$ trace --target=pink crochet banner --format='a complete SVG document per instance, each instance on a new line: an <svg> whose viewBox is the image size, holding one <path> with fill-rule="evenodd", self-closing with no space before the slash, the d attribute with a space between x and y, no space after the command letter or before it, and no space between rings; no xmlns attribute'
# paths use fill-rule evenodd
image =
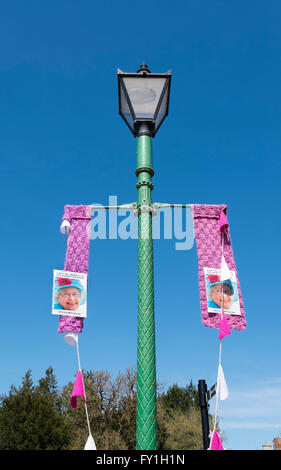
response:
<svg viewBox="0 0 281 470"><path fill-rule="evenodd" d="M242 330L246 329L246 324L244 308L238 276L234 259L228 223L226 217L227 205L216 205L194 204L193 209L194 227L198 258L199 274L199 287L202 319L202 323L207 327L220 328L221 306L214 295L218 297L224 295L225 300L224 309L229 327L233 329ZM220 276L222 272L222 253L229 269L233 275L232 281L228 280L222 283ZM212 293L210 298L208 297L211 289L209 286L214 287L213 292L217 288L217 294Z"/></svg>
<svg viewBox="0 0 281 470"><path fill-rule="evenodd" d="M91 211L89 206L81 205L66 205L62 221L67 220L70 224L70 231L68 236L64 270L67 271L83 273L88 273L89 249L89 234L88 225L91 218ZM83 318L61 315L60 318L58 331L59 333L66 332L82 332L83 324Z"/></svg>

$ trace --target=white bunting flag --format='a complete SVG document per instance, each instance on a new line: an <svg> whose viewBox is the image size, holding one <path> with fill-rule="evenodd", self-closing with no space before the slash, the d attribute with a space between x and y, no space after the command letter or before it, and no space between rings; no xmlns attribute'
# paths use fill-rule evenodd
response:
<svg viewBox="0 0 281 470"><path fill-rule="evenodd" d="M224 255L222 255L221 264L221 281L223 281L230 280L232 276L231 271L229 269L224 257Z"/></svg>
<svg viewBox="0 0 281 470"><path fill-rule="evenodd" d="M85 445L84 450L97 450L96 447L94 440L91 434L90 434Z"/></svg>
<svg viewBox="0 0 281 470"><path fill-rule="evenodd" d="M225 400L227 397L228 399L229 393L228 388L226 383L223 371L221 364L219 364L218 370L217 389L217 393L219 396L220 400Z"/></svg>

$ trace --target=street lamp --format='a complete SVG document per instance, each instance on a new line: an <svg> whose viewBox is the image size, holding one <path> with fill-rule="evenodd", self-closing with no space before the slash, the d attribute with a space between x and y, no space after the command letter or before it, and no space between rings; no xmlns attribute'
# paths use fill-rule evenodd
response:
<svg viewBox="0 0 281 470"><path fill-rule="evenodd" d="M152 74L144 62L137 73L125 73L118 69L119 113L125 121L135 137L144 134L154 137L165 118L168 114L171 77L171 70L164 74Z"/></svg>
<svg viewBox="0 0 281 470"><path fill-rule="evenodd" d="M151 192L153 188L151 180L154 174L152 162L152 140L168 113L171 76L171 71L163 74L152 74L144 62L137 73L125 73L118 69L119 112L133 134L137 139L137 169L136 169L138 196L137 210L138 216L138 339L137 362L137 408L136 431L136 450L155 450L157 446L157 419L155 341L154 293L153 254L152 225L152 205Z"/></svg>

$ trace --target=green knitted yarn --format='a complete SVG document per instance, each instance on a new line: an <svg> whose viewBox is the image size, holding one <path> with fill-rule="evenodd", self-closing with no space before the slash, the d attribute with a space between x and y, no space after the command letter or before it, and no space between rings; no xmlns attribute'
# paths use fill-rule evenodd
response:
<svg viewBox="0 0 281 470"><path fill-rule="evenodd" d="M154 293L153 260L152 225L152 217L151 213L141 213L139 216L139 233L143 236L139 237L138 246L138 278L139 282L138 287L138 352L137 375L137 449L150 450L155 450L157 446L156 403L156 376L155 353L155 333L154 310Z"/></svg>
<svg viewBox="0 0 281 470"><path fill-rule="evenodd" d="M156 383L155 344L154 296L153 251L152 228L152 214L150 209L152 184L151 183L151 176L153 175L152 162L151 138L147 136L142 136L138 138L137 168L138 182L137 187L139 191L138 211L138 343L137 366L137 430L136 435L137 441L136 450L155 450L157 447L157 421Z"/></svg>

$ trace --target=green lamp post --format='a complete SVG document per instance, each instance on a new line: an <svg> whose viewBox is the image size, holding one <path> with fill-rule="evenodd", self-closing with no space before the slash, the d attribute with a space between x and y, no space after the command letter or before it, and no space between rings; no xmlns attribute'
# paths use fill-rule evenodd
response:
<svg viewBox="0 0 281 470"><path fill-rule="evenodd" d="M171 71L164 74L154 74L150 72L147 66L143 63L137 73L125 73L118 69L119 113L125 121L133 134L137 139L137 166L136 170L138 195L137 209L138 213L138 339L137 362L137 410L136 433L136 450L155 450L157 446L157 417L156 384L155 337L153 256L152 223L152 203L151 192L153 188L151 180L154 174L152 162L152 140L168 113L171 76Z"/></svg>

